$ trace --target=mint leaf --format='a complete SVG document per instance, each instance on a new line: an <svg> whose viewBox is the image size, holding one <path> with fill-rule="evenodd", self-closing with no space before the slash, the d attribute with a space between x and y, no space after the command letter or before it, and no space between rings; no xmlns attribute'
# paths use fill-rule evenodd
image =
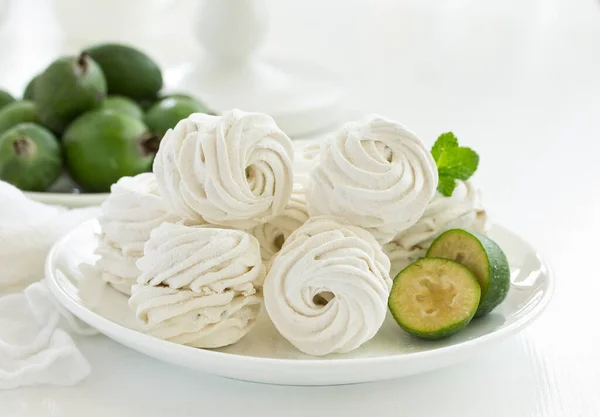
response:
<svg viewBox="0 0 600 417"><path fill-rule="evenodd" d="M451 132L447 132L440 135L436 141L431 151L432 156L437 163L444 153L447 150L458 147L458 140L455 135Z"/></svg>
<svg viewBox="0 0 600 417"><path fill-rule="evenodd" d="M478 154L469 148L456 148L445 154L446 157L444 161L445 165L437 168L441 176L442 174L451 176L456 179L462 180L466 180L472 176L478 167L479 159Z"/></svg>
<svg viewBox="0 0 600 417"><path fill-rule="evenodd" d="M437 189L442 195L447 196L451 196L456 186L456 180L451 176L440 174L439 177L438 187Z"/></svg>
<svg viewBox="0 0 600 417"><path fill-rule="evenodd" d="M439 178L438 184L438 191L446 196L450 196L456 185L454 180L466 180L474 174L479 164L479 157L477 153L471 149L466 147L459 147L458 140L452 132L448 132L439 136L432 148L431 153L437 165Z"/></svg>

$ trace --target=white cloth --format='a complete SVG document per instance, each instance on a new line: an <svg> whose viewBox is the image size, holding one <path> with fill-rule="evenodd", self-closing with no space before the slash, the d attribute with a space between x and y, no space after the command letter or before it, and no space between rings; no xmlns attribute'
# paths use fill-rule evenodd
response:
<svg viewBox="0 0 600 417"><path fill-rule="evenodd" d="M87 335L96 333L67 312L58 307L44 282L37 282L27 287L23 293L15 293L0 297L0 389L8 389L38 384L73 385L88 376L91 370L90 366L64 328L77 333Z"/></svg>
<svg viewBox="0 0 600 417"><path fill-rule="evenodd" d="M43 278L45 257L52 244L63 235L81 222L95 216L99 210L94 208L73 210L46 205L29 200L15 187L0 181L0 263L2 267L0 271L0 389L7 389L36 384L72 385L85 378L90 373L90 366L78 350L66 329L83 334L90 334L94 332L57 305L44 282L35 282ZM28 286L23 292L15 292Z"/></svg>

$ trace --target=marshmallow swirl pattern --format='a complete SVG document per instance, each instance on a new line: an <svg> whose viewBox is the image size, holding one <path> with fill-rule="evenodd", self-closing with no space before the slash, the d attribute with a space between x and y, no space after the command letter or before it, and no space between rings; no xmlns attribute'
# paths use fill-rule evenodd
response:
<svg viewBox="0 0 600 417"><path fill-rule="evenodd" d="M389 261L371 234L361 228L349 225L339 219L323 216L310 219L291 235L273 261L266 279L264 289L265 305L269 316L282 336L304 353L317 356L347 352L357 348L375 335L383 323L387 310L387 301L392 282L389 277Z"/></svg>
<svg viewBox="0 0 600 417"><path fill-rule="evenodd" d="M295 183L299 183L307 188L310 176L310 172L316 165L318 161L322 139L312 139L310 140L293 140L294 150L294 161L293 165L294 169L294 179Z"/></svg>
<svg viewBox="0 0 600 417"><path fill-rule="evenodd" d="M106 239L121 249L125 255L143 255L144 244L150 237L150 232L164 222L176 222L182 218L168 210L166 205L160 196L155 175L151 173L145 173L132 177L124 177L111 187L111 193L107 199L101 206L101 213L99 220L102 232Z"/></svg>
<svg viewBox="0 0 600 417"><path fill-rule="evenodd" d="M213 116L202 114L194 114L178 123L174 129L168 131L163 138L153 167L162 194L174 212L187 219L199 220L203 219L212 224L234 227L247 230L282 213L291 195L293 183L292 163L293 159L293 148L291 140L279 129L271 117L264 114L243 112L238 110L224 112L222 116Z"/></svg>
<svg viewBox="0 0 600 417"><path fill-rule="evenodd" d="M438 176L436 165L430 153L416 135L399 124L377 116L371 116L363 121L347 123L342 129L328 137L323 144L318 163L311 173L311 181L307 196L310 216L333 215L346 219L349 223L365 228L371 232L381 244L392 240L394 236L417 222L436 191Z"/></svg>
<svg viewBox="0 0 600 417"><path fill-rule="evenodd" d="M284 243L294 231L303 225L309 219L306 201L305 192L305 188L298 183L296 183L289 202L282 214L265 223L259 225L254 228L252 233L259 241L261 248L261 254L264 261L269 261L276 253L280 251Z"/></svg>
<svg viewBox="0 0 600 417"><path fill-rule="evenodd" d="M427 207L424 214L416 224L396 236L393 241L383 246L384 251L390 258L392 265L393 276L406 266L425 255L427 250L436 237L447 230L459 228L485 234L489 227L488 217L483 207L480 192L471 181L464 181L457 180L457 185L452 195L447 197L437 192Z"/></svg>
<svg viewBox="0 0 600 417"><path fill-rule="evenodd" d="M144 256L136 263L141 272L129 303L136 314L147 326L147 333L163 339L196 347L219 347L235 343L249 331L260 311L262 300L260 290L265 274L265 268L261 263L259 242L245 231L218 228L206 225L189 226L181 222L177 224L166 223L154 230L145 246Z"/></svg>
<svg viewBox="0 0 600 417"><path fill-rule="evenodd" d="M119 291L127 295L131 295L131 286L135 284L140 272L136 266L136 262L143 254L144 245L149 238L152 230L165 222L178 222L181 218L173 213L169 212L160 195L154 174L146 173L131 177L124 177L111 186L111 193L107 199L101 206L101 213L98 219L101 229L101 239L96 253L101 256L95 265L100 272L100 277Z"/></svg>

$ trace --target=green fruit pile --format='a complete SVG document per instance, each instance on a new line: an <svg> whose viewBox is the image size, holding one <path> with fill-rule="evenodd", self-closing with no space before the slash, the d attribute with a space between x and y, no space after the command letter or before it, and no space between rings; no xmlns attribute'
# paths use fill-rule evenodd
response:
<svg viewBox="0 0 600 417"><path fill-rule="evenodd" d="M180 94L161 96L163 81L160 68L152 59L139 50L121 44L104 44L86 48L79 56L68 56L57 59L28 83L21 100L17 100L5 91L0 90L0 178L26 191L46 191L65 170L85 192L108 192L111 185L123 176L130 176L149 171L162 136L180 120L198 112L208 113L207 108L197 100L187 95Z"/></svg>

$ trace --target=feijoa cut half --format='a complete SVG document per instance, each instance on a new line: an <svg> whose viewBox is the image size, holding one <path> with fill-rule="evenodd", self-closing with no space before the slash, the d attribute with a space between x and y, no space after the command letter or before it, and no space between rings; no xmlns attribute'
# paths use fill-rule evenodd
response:
<svg viewBox="0 0 600 417"><path fill-rule="evenodd" d="M411 264L402 270L395 278L387 305L396 321L405 331L416 336L428 339L439 339L453 335L467 326L474 316L479 304L481 292L479 284L471 271L462 265L452 260L440 258L423 258Z"/></svg>
<svg viewBox="0 0 600 417"><path fill-rule="evenodd" d="M488 314L506 298L510 287L510 270L507 258L501 248L492 240L485 236L462 229L451 229L441 234L431 245L427 253L427 257L438 257L450 259L460 263L472 271L481 287L481 300L475 316L479 317Z"/></svg>

